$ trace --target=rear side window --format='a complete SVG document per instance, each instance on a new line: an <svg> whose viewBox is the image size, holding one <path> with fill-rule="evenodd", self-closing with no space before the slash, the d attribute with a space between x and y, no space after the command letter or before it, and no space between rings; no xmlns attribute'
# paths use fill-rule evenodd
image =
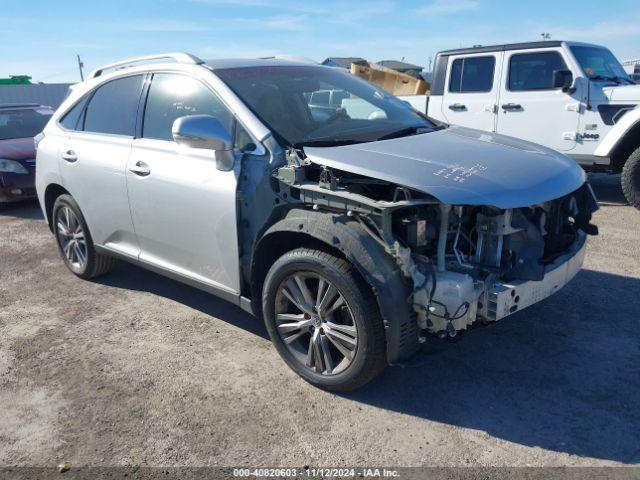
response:
<svg viewBox="0 0 640 480"><path fill-rule="evenodd" d="M92 96L86 109L83 128L79 125L77 129L90 132L117 135L134 136L137 108L141 91L143 77L138 75L113 80L99 87Z"/></svg>
<svg viewBox="0 0 640 480"><path fill-rule="evenodd" d="M233 115L215 94L197 79L185 75L173 74L155 74L150 85L144 115L142 137L154 139L173 141L172 132L172 127L175 120L183 116L204 114L215 116L231 135L232 131Z"/></svg>
<svg viewBox="0 0 640 480"><path fill-rule="evenodd" d="M68 130L74 130L81 129L82 123L81 125L80 118L84 112L84 108L87 102L87 98L85 97L79 102L68 112L64 115L60 122L63 127Z"/></svg>
<svg viewBox="0 0 640 480"><path fill-rule="evenodd" d="M559 52L541 52L539 53L517 54L510 57L509 70L509 76L508 80L509 90L518 91L538 90L553 89L553 77L554 71L567 69L566 65Z"/></svg>
<svg viewBox="0 0 640 480"><path fill-rule="evenodd" d="M330 90L325 90L323 91L316 91L311 94L311 98L308 105L321 105L328 106L330 103Z"/></svg>
<svg viewBox="0 0 640 480"><path fill-rule="evenodd" d="M452 63L449 86L449 91L453 93L461 93L488 92L492 91L495 66L495 57L491 56L480 57L459 58Z"/></svg>

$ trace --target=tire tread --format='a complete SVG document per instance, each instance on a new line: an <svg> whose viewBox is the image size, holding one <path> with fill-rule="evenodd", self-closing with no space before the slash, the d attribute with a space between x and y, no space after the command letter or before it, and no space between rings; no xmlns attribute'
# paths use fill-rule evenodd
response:
<svg viewBox="0 0 640 480"><path fill-rule="evenodd" d="M621 176L621 184L624 195L630 205L640 210L640 185L634 185L634 181L640 181L640 147L633 152L631 154L625 162Z"/></svg>

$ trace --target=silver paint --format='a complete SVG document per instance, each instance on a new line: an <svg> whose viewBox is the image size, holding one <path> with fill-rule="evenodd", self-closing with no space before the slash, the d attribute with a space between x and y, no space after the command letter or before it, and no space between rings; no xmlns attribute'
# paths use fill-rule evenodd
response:
<svg viewBox="0 0 640 480"><path fill-rule="evenodd" d="M304 151L313 163L349 172L384 180L429 194L446 204L459 205L489 205L505 209L535 205L561 197L578 189L586 180L586 175L576 163L562 154L538 145L508 137L460 127L451 127L439 131L389 140L328 148L308 147Z"/></svg>

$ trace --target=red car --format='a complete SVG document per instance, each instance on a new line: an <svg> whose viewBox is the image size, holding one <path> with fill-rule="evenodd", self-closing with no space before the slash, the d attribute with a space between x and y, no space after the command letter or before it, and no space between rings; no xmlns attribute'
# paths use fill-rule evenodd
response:
<svg viewBox="0 0 640 480"><path fill-rule="evenodd" d="M0 105L0 204L35 198L35 165L36 149L34 141L34 137L41 132L53 113L51 107L34 104L13 104L9 105Z"/></svg>

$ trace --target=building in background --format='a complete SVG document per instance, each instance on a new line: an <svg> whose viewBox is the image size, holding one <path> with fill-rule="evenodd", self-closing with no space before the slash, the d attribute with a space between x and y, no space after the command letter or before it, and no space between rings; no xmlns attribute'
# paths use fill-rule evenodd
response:
<svg viewBox="0 0 640 480"><path fill-rule="evenodd" d="M621 63L625 69L626 72L630 74L636 73L640 73L640 58L638 59L625 61Z"/></svg>
<svg viewBox="0 0 640 480"><path fill-rule="evenodd" d="M0 83L0 104L19 104L32 103L49 106L56 109L68 95L69 87L73 84L65 83L39 84L6 84Z"/></svg>
<svg viewBox="0 0 640 480"><path fill-rule="evenodd" d="M389 68L405 74L410 75L416 78L421 78L420 75L424 67L416 65L401 61L391 60L383 60L377 62L377 64L387 68Z"/></svg>
<svg viewBox="0 0 640 480"><path fill-rule="evenodd" d="M7 78L0 78L0 85L26 85L31 84L31 77L26 75L12 75Z"/></svg>
<svg viewBox="0 0 640 480"><path fill-rule="evenodd" d="M320 64L327 66L343 68L349 70L350 70L352 63L361 64L365 64L367 63L365 59L358 57L328 57Z"/></svg>

